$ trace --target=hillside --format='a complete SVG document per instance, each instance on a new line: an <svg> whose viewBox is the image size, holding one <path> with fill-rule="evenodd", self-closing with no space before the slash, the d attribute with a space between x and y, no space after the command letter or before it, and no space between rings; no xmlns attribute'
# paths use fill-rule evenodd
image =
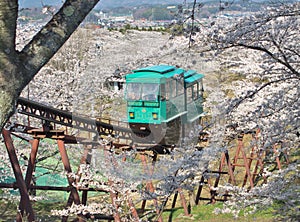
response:
<svg viewBox="0 0 300 222"><path fill-rule="evenodd" d="M98 116L102 115L101 110L108 108L107 104L108 100L118 97L123 98L123 92L114 92L108 91L104 86L105 80L119 70L122 75L131 72L131 70L148 65L163 64L176 65L186 69L194 69L201 73L208 73L218 67L217 65L207 61L197 53L188 50L188 40L183 37L178 37L174 39L169 39L169 35L158 32L140 31L128 31L124 34L117 31L111 31L100 29L79 29L54 58L50 61L48 65L41 70L29 86L30 98L61 109L75 111L81 114L88 114L86 110L92 110L91 101L95 101L97 105L93 115ZM23 96L27 96L28 88L23 91ZM85 39L85 42L79 42L78 39Z"/></svg>
<svg viewBox="0 0 300 222"><path fill-rule="evenodd" d="M184 2L193 2L193 0L185 0L187 1L179 0L151 0L153 1L145 0L116 0L112 1L108 0L101 0L96 7L96 9L105 9L119 7L132 7L140 5L154 5L177 4L181 4ZM57 6L62 4L63 1L59 0L42 0L44 1L36 0L20 0L19 3L20 8L42 7L42 5L53 5ZM243 4L241 5L247 4L256 5L254 4L259 3L266 2L266 0L240 0L233 2L236 4ZM221 1L215 0L201 0L197 2L199 2L210 5L210 4L219 5Z"/></svg>

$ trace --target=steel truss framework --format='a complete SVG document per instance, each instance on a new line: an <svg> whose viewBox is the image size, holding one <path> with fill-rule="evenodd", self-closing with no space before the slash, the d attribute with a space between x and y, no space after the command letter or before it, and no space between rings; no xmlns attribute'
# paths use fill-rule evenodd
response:
<svg viewBox="0 0 300 222"><path fill-rule="evenodd" d="M17 105L17 109L19 113L45 121L41 128L37 128L16 124L12 124L3 129L2 133L15 177L16 183L8 184L1 183L0 188L10 188L19 189L20 195L20 199L19 210L16 217L16 221L21 222L23 217L27 217L27 221L35 221L35 215L29 197L29 190L53 190L66 191L70 192L66 207L70 207L73 203L87 205L89 191L99 191L108 193L114 208L113 215L98 215L98 219L108 220L121 221L121 217L118 212L119 207L116 200L119 194L110 190L98 189L86 186L84 187L72 186L79 182L81 177L79 168L76 173L77 179L67 176L69 187L49 186L36 186L31 183L35 166L40 140L46 138L55 139L65 171L69 174L73 173L66 148L66 144L74 144L79 143L84 144L85 148L79 164L90 164L91 160L91 150L96 146L104 149L105 156L111 160L110 151L114 148L118 148L122 147L126 150L132 149L131 142L131 129L122 123L116 121L106 120L92 120L88 118L72 115L72 113L59 110L23 98L19 98ZM255 146L246 148L243 140L245 136L251 136L253 140L257 139L259 131L246 134L241 134L236 138L237 148L232 152L225 151L222 154L216 170L209 170L203 173L197 189L193 204L199 204L200 199L213 203L217 201L225 201L230 197L229 193L219 195L216 188L218 187L222 179L234 185L247 186L248 190L254 187L261 177L264 183L267 179L263 176L264 162L268 153L264 152ZM57 124L61 126L71 127L95 133L97 135L111 135L120 138L126 139L128 144L112 144L100 145L95 139L91 139L76 137L67 134L65 130L58 130L50 124ZM25 139L21 134L30 134L33 139L28 141L31 143L31 152L28 160L28 164L25 179L22 173L13 142L12 135ZM142 146L134 148L140 152L140 156L145 173L151 174L152 169L148 167L150 162L154 165L159 154L167 148L159 146ZM172 215L172 211L175 207L179 195L185 215L189 216L191 212L182 189L178 189L173 196L170 218ZM139 214L131 198L127 198L127 203L130 208L132 217L134 221L140 221L139 215L146 211L146 200L143 200ZM159 205L166 206L170 198L166 198L163 203L158 203L158 199L153 199L153 203L155 207L158 221L162 222L162 209ZM274 161L278 169L282 169L282 163L279 157L279 152L280 144L275 144L272 148L273 152L277 154ZM155 188L152 181L147 181L146 187L149 192L155 192ZM86 217L94 216L78 214L78 220L83 222ZM239 167L244 170L242 177L236 175ZM107 184L113 187L114 181L109 179ZM286 154L284 154L284 163L288 163L288 159ZM199 140L206 140L206 136L200 135ZM68 217L64 216L61 221L67 221ZM153 151L150 157L145 152ZM143 132L134 132L137 134L143 135ZM243 181L237 181L237 178L243 178ZM82 191L81 197L78 191ZM204 193L205 189L210 191ZM127 161L124 156L123 161Z"/></svg>

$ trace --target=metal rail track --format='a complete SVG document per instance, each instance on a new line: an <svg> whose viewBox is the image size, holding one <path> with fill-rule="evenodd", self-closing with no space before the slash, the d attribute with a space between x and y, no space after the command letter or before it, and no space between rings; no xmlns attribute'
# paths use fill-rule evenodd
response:
<svg viewBox="0 0 300 222"><path fill-rule="evenodd" d="M133 132L142 136L146 135L145 132L134 129L130 129L128 125L124 126L124 122L114 121L114 123L118 123L115 125L111 124L109 119L105 122L76 115L71 112L61 110L51 107L42 104L22 97L19 97L17 101L16 108L18 113L37 118L45 121L51 123L57 124L82 130L97 133L100 135L110 135L114 137L131 140L131 135Z"/></svg>

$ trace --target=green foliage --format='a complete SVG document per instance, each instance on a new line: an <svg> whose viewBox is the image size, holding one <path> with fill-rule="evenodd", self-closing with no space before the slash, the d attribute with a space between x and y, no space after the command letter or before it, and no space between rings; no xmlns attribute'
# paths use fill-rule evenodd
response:
<svg viewBox="0 0 300 222"><path fill-rule="evenodd" d="M164 6L166 5L155 5L157 6L150 7L146 6L138 8L132 12L135 19L140 19L157 20L170 20L174 19L174 15L171 14L169 10Z"/></svg>
<svg viewBox="0 0 300 222"><path fill-rule="evenodd" d="M165 28L161 27L143 27L139 28L138 26L132 26L129 24L127 24L121 28L110 28L107 30L112 31L118 31L122 33L123 34L125 34L127 30L132 30L149 31L155 31L164 33L166 30Z"/></svg>
<svg viewBox="0 0 300 222"><path fill-rule="evenodd" d="M130 24L126 24L124 27L124 29L131 29L131 25Z"/></svg>
<svg viewBox="0 0 300 222"><path fill-rule="evenodd" d="M161 8L157 7L152 10L152 20L170 20L174 19L174 15L173 17L166 8Z"/></svg>
<svg viewBox="0 0 300 222"><path fill-rule="evenodd" d="M208 221L213 222L224 221L228 222L232 221L249 221L266 222L270 222L274 220L274 209L271 207L268 209L261 211L259 211L253 214L250 214L246 216L242 216L245 211L241 213L239 218L234 218L232 214L228 213L229 214L215 214L213 210L217 207L222 207L223 203L217 203L215 204L210 204L194 206L191 211L191 216L186 216L185 217L183 208L175 208L172 212L166 211L163 214L163 220L166 221L180 222L187 221ZM170 217L171 215L171 219L170 221Z"/></svg>
<svg viewBox="0 0 300 222"><path fill-rule="evenodd" d="M122 34L125 34L126 33L126 29L123 29L123 28L119 30Z"/></svg>
<svg viewBox="0 0 300 222"><path fill-rule="evenodd" d="M183 24L176 24L167 29L167 33L168 32L175 36L180 36L184 34L185 32Z"/></svg>

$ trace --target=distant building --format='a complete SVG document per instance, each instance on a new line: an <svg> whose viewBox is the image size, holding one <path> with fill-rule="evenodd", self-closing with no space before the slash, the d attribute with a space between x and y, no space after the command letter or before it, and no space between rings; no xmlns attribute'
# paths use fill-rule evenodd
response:
<svg viewBox="0 0 300 222"><path fill-rule="evenodd" d="M121 77L112 76L108 77L105 81L105 87L109 89L114 91L118 91L124 88L123 87L123 86L125 82L125 79Z"/></svg>

